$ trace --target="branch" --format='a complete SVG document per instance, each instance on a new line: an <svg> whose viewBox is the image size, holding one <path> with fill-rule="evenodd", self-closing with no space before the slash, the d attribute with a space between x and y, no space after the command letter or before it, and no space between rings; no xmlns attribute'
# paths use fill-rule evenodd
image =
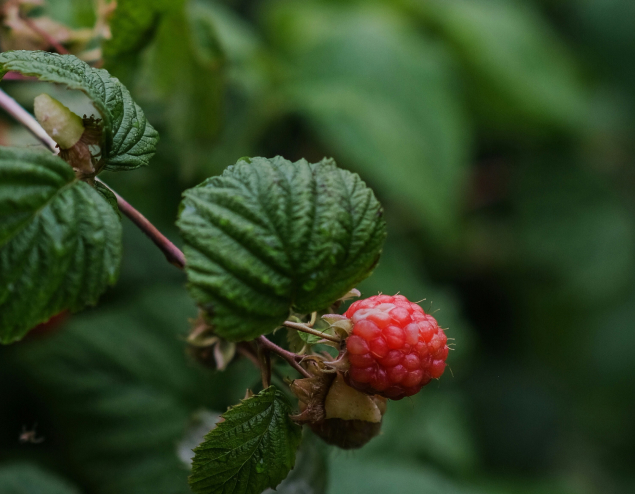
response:
<svg viewBox="0 0 635 494"><path fill-rule="evenodd" d="M55 154L58 152L57 145L54 140L50 137L35 118L28 112L16 101L0 88L0 106L26 128L39 140Z"/></svg>
<svg viewBox="0 0 635 494"><path fill-rule="evenodd" d="M106 185L102 180L95 179L111 190L116 197L118 206L121 212L131 220L163 253L168 261L173 265L180 269L184 269L186 262L183 252L156 228L148 219L132 206L116 192Z"/></svg>
<svg viewBox="0 0 635 494"><path fill-rule="evenodd" d="M302 357L284 349L275 344L269 340L265 336L261 336L256 339L260 346L273 352L277 354L285 360L295 369L302 375L307 378L312 376L303 368L298 364L297 359L301 359Z"/></svg>
<svg viewBox="0 0 635 494"><path fill-rule="evenodd" d="M23 22L33 31L37 34L53 48L60 54L70 54L70 52L63 46L52 36L47 32L39 27L32 19L26 16L22 15L20 17Z"/></svg>
<svg viewBox="0 0 635 494"><path fill-rule="evenodd" d="M182 270L185 266L185 257L182 251L179 249L139 212L113 190L109 188L116 197L118 206L121 212L126 216L157 245L164 254L169 262ZM6 111L25 127L38 139L54 153L57 154L58 150L55 141L49 136L36 119L11 97L0 88L0 107Z"/></svg>
<svg viewBox="0 0 635 494"><path fill-rule="evenodd" d="M263 345L258 345L258 358L260 366L262 383L265 389L269 387L271 383L271 377L272 371L270 353L269 349L264 347Z"/></svg>
<svg viewBox="0 0 635 494"><path fill-rule="evenodd" d="M300 331L320 337L324 339L339 343L342 341L338 338L312 328L304 324L299 323L295 323L291 321L284 321L283 325Z"/></svg>

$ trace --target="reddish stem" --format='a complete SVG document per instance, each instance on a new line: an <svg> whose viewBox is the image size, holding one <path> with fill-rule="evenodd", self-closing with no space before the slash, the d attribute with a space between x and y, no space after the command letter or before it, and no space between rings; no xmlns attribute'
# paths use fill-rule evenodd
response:
<svg viewBox="0 0 635 494"><path fill-rule="evenodd" d="M114 190L110 189L116 197L118 206L121 212L131 220L164 254L168 262L180 269L185 269L186 260L183 252L164 235L143 215L118 194Z"/></svg>
<svg viewBox="0 0 635 494"><path fill-rule="evenodd" d="M256 339L260 346L269 350L277 354L285 360L295 369L302 375L307 378L312 376L303 368L298 364L297 359L301 359L302 357L284 349L275 344L269 340L265 336L261 336Z"/></svg>
<svg viewBox="0 0 635 494"><path fill-rule="evenodd" d="M17 72L9 71L4 75L3 80L29 81L37 81L37 77L27 76L23 75Z"/></svg>
<svg viewBox="0 0 635 494"><path fill-rule="evenodd" d="M53 48L60 54L70 54L70 52L48 33L44 30L39 27L31 18L25 16L21 16L21 18L30 29L36 33L49 44L49 46Z"/></svg>

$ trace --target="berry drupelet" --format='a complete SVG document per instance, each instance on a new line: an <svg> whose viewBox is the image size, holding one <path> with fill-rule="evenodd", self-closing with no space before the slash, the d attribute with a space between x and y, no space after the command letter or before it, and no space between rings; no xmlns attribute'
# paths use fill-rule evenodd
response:
<svg viewBox="0 0 635 494"><path fill-rule="evenodd" d="M395 400L416 394L434 378L438 378L443 374L448 353L447 338L443 330L432 316L424 312L422 308L401 295L390 296L379 295L354 302L344 314L353 322L352 334L346 339L346 345L350 367L346 377L351 386L367 393L376 394Z"/></svg>

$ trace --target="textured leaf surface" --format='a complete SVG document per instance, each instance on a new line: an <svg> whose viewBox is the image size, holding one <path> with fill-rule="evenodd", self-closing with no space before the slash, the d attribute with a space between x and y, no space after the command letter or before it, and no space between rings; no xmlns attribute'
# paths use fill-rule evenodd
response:
<svg viewBox="0 0 635 494"><path fill-rule="evenodd" d="M102 147L102 156L105 163L105 169L114 171L134 169L147 164L154 154L158 140L158 134L148 121L140 107L136 105L126 87L105 70L93 68L72 55L62 55L37 51L15 51L0 53L0 76L10 70L36 77L43 81L64 84L70 89L83 91L91 100L103 120L104 132Z"/></svg>
<svg viewBox="0 0 635 494"><path fill-rule="evenodd" d="M274 489L268 489L262 494L327 494L328 480L328 456L329 450L327 445L307 428L304 432L301 445L297 453L296 463L293 469L285 479Z"/></svg>
<svg viewBox="0 0 635 494"><path fill-rule="evenodd" d="M107 286L115 282L121 258L121 225L116 212L101 194L84 182L77 180L73 171L64 161L48 152L0 147L0 281L0 342L9 343L21 338L33 327L65 309L76 311L95 303Z"/></svg>
<svg viewBox="0 0 635 494"><path fill-rule="evenodd" d="M79 490L76 489L57 477L33 465L26 463L19 463L17 464L9 464L0 468L0 492L3 494L79 494Z"/></svg>
<svg viewBox="0 0 635 494"><path fill-rule="evenodd" d="M206 436L205 441L194 450L193 470L189 480L192 491L202 494L222 493L227 494L259 494L268 487L273 488L283 480L294 466L296 451L301 441L301 428L290 420L289 415L291 410L283 394L276 387L271 386L229 410L223 416L224 420Z"/></svg>
<svg viewBox="0 0 635 494"><path fill-rule="evenodd" d="M376 6L354 7L333 2L290 2L270 3L268 31L294 69L281 88L285 102L305 117L324 146L343 163L357 171L389 198L406 203L421 224L443 241L448 241L459 220L461 202L464 197L469 147L468 125L460 105L460 98L446 54L437 46L397 20L391 13Z"/></svg>
<svg viewBox="0 0 635 494"><path fill-rule="evenodd" d="M325 308L347 292L368 275L378 260L385 236L385 224L380 203L357 175L338 168L332 159L309 165L304 159L294 163L279 157L273 159L257 158L241 160L218 177L213 177L185 193L178 224L184 238L190 294L208 311L219 334L230 340L250 339L271 331L285 320L291 309L304 313Z"/></svg>

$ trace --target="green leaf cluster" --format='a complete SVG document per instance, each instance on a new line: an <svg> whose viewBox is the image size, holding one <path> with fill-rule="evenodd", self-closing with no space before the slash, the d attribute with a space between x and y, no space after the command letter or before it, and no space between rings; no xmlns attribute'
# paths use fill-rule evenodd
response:
<svg viewBox="0 0 635 494"><path fill-rule="evenodd" d="M311 165L303 159L294 163L279 157L273 159L257 158L240 160L218 177L213 177L185 193L178 222L184 241L190 294L206 309L219 335L231 340L246 340L270 332L283 322L291 310L304 313L326 308L370 274L378 260L386 233L381 207L373 193L357 175L338 168L333 160L327 159Z"/></svg>
<svg viewBox="0 0 635 494"><path fill-rule="evenodd" d="M268 487L274 488L284 479L295 464L295 455L302 436L300 427L289 419L291 409L283 393L274 386L270 386L254 396L248 398L223 414L223 420L205 438L204 442L194 450L195 454L189 483L194 492L204 494L241 492L247 494L259 494Z"/></svg>
<svg viewBox="0 0 635 494"><path fill-rule="evenodd" d="M155 152L158 139L158 133L147 120L141 108L135 103L126 87L104 69L95 69L72 55L60 55L46 52L28 51L14 51L0 53L0 77L9 71L15 71L27 76L34 76L43 81L64 84L67 88L84 92L91 100L103 122L103 137L101 149L101 157L104 169L114 171L131 170L148 164Z"/></svg>
<svg viewBox="0 0 635 494"><path fill-rule="evenodd" d="M104 290L116 280L121 259L121 224L113 208L97 190L77 179L69 164L48 152L11 148L0 148L0 280L0 342L9 343L22 338L28 330L63 310L76 311L95 303Z"/></svg>

